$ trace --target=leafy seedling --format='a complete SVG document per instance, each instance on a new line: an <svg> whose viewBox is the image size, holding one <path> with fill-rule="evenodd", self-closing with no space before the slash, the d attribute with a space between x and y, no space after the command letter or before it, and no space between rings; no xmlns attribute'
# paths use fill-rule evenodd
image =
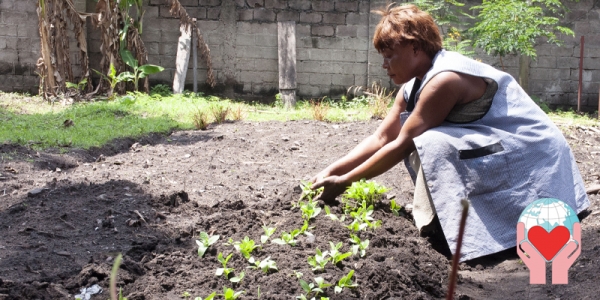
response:
<svg viewBox="0 0 600 300"><path fill-rule="evenodd" d="M281 239L274 239L270 242L278 244L283 245L289 244L287 245L295 246L297 241L295 239L296 236L300 234L300 229L295 229L289 233L283 232L281 236Z"/></svg>
<svg viewBox="0 0 600 300"><path fill-rule="evenodd" d="M342 277L338 282L337 286L334 288L334 292L337 293L341 293L344 287L345 288L354 288L358 286L358 284L354 283L353 283L351 279L354 273L354 270L350 270L350 271L347 275Z"/></svg>
<svg viewBox="0 0 600 300"><path fill-rule="evenodd" d="M239 275L231 278L229 280L234 283L239 283L244 278L245 274L244 272L241 272Z"/></svg>
<svg viewBox="0 0 600 300"><path fill-rule="evenodd" d="M233 244L235 249L239 251L246 259L250 259L252 251L260 246L255 244L255 242L251 239L249 239L246 235L243 240L239 242L234 242Z"/></svg>
<svg viewBox="0 0 600 300"><path fill-rule="evenodd" d="M321 252L319 248L316 248L316 252L315 256L310 256L308 257L308 261L309 265L311 265L313 271L317 271L324 270L325 266L330 259L330 257L327 257L328 253L328 251Z"/></svg>
<svg viewBox="0 0 600 300"><path fill-rule="evenodd" d="M360 257L364 257L366 254L366 249L368 248L369 244L369 240L361 240L358 236L351 234L350 233L350 238L349 240L355 245L352 245L351 250L354 256L355 255L360 254Z"/></svg>
<svg viewBox="0 0 600 300"><path fill-rule="evenodd" d="M276 227L269 227L265 225L262 226L265 234L263 235L261 235L261 243L263 244L267 242L269 238L273 235L276 229Z"/></svg>
<svg viewBox="0 0 600 300"><path fill-rule="evenodd" d="M245 291L243 291L235 292L233 289L225 287L223 289L223 294L220 295L223 296L225 300L234 300L239 298Z"/></svg>
<svg viewBox="0 0 600 300"><path fill-rule="evenodd" d="M322 277L317 277L315 278L314 279L315 283L308 283L305 281L301 279L299 281L302 288L305 292L305 294L300 296L299 295L300 299L307 299L313 292L315 297L322 293L324 293L324 289L328 287L332 286L332 284L326 283ZM304 298L301 297L304 296Z"/></svg>
<svg viewBox="0 0 600 300"><path fill-rule="evenodd" d="M402 207L396 203L395 199L392 199L390 202L390 209L392 213L396 216L399 216L399 213Z"/></svg>
<svg viewBox="0 0 600 300"><path fill-rule="evenodd" d="M313 234L308 231L314 229L314 226L309 226L309 224L308 220L304 220L304 223L302 227L300 228L299 233L300 233L304 234L308 236L312 236Z"/></svg>
<svg viewBox="0 0 600 300"><path fill-rule="evenodd" d="M256 260L252 257L249 259L249 263L254 264L254 266L250 266L247 268L256 269L260 269L266 274L271 270L278 270L277 265L276 267L276 262L272 260L268 257L262 261Z"/></svg>
<svg viewBox="0 0 600 300"><path fill-rule="evenodd" d="M336 221L344 222L343 221L345 220L345 216L343 215L339 218L335 215L330 212L330 207L326 205L325 204L324 208L326 216L328 216L331 220Z"/></svg>
<svg viewBox="0 0 600 300"><path fill-rule="evenodd" d="M189 298L190 296L191 298L191 294L187 291L185 291L182 293L182 297L185 299Z"/></svg>
<svg viewBox="0 0 600 300"><path fill-rule="evenodd" d="M332 242L329 242L330 246L329 256L330 256L334 265L340 262L344 259L352 255L352 252L347 252L343 253L338 250L342 248L343 244L341 241L334 245Z"/></svg>
<svg viewBox="0 0 600 300"><path fill-rule="evenodd" d="M308 199L312 201L312 200L324 190L324 188L319 188L315 190L312 189L312 183L310 182L305 181L301 181L300 188L301 186L302 192L301 196L299 200Z"/></svg>
<svg viewBox="0 0 600 300"><path fill-rule="evenodd" d="M376 200L380 199L382 194L388 191L384 186L380 185L374 181L366 181L365 179L361 179L361 180L353 183L345 192L342 196L342 202L344 205L344 212L348 213L353 211L362 206L363 202L368 206L374 205Z"/></svg>
<svg viewBox="0 0 600 300"><path fill-rule="evenodd" d="M213 300L216 295L216 292L214 292L212 293L204 298L204 299L200 297L195 297L194 300Z"/></svg>
<svg viewBox="0 0 600 300"><path fill-rule="evenodd" d="M302 218L305 220L309 220L315 218L321 212L321 208L317 203L312 200L312 198L309 198L308 201L304 202L305 201L299 201L299 205L300 209L302 212Z"/></svg>
<svg viewBox="0 0 600 300"><path fill-rule="evenodd" d="M288 276L294 276L299 279L303 276L303 273L293 270L292 271L293 273Z"/></svg>
<svg viewBox="0 0 600 300"><path fill-rule="evenodd" d="M216 276L220 276L224 274L226 278L228 278L230 273L231 273L235 270L232 268L227 268L227 264L233 254L229 254L226 258L224 258L222 253L219 253L217 259L222 265L222 268L217 269L215 274Z"/></svg>
<svg viewBox="0 0 600 300"><path fill-rule="evenodd" d="M198 246L198 255L202 258L209 246L213 244L219 239L219 235L210 236L209 234L205 232L201 232L199 238L200 236L200 240L196 240L196 242Z"/></svg>
<svg viewBox="0 0 600 300"><path fill-rule="evenodd" d="M375 220L372 216L374 210L372 205L366 208L366 204L364 201L356 211L350 212L350 214L355 220L347 227L354 231L358 231L366 229L366 227L373 229L375 229L381 226L381 220ZM358 229L360 230L356 230L358 222Z"/></svg>

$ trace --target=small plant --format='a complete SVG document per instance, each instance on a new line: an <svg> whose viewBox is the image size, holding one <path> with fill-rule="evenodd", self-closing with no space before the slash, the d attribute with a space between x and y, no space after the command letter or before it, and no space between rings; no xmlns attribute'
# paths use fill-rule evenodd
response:
<svg viewBox="0 0 600 300"><path fill-rule="evenodd" d="M262 228L265 234L263 235L261 235L261 243L263 244L267 242L269 238L273 235L276 229L276 227L269 227L265 225L263 225Z"/></svg>
<svg viewBox="0 0 600 300"><path fill-rule="evenodd" d="M129 50L123 49L120 53L123 60L127 65L133 69L133 73L129 72L123 72L124 76L134 83L135 91L138 91L138 83L139 79L142 79L149 75L161 72L165 69L160 66L149 64L138 66L138 60L134 58L132 54Z"/></svg>
<svg viewBox="0 0 600 300"><path fill-rule="evenodd" d="M361 240L358 236L351 234L350 235L350 242L354 244L351 247L352 254L355 255L360 254L360 257L364 257L366 254L366 249L368 248L369 244L369 240Z"/></svg>
<svg viewBox="0 0 600 300"><path fill-rule="evenodd" d="M204 299L200 297L195 297L194 300L213 300L216 295L216 292L214 292L212 293L204 298Z"/></svg>
<svg viewBox="0 0 600 300"><path fill-rule="evenodd" d="M365 179L361 179L361 180L357 182L353 182L351 186L347 188L345 192L342 196L342 202L344 205L344 212L348 213L349 212L361 207L363 202L366 203L367 206L374 205L376 200L379 200L384 193L387 192L387 188L379 184L374 181L366 181Z"/></svg>
<svg viewBox="0 0 600 300"><path fill-rule="evenodd" d="M313 271L319 271L324 270L325 266L330 259L331 258L327 257L328 253L327 251L321 252L319 248L316 248L316 252L315 256L312 256L308 257L308 261L309 265L311 265Z"/></svg>
<svg viewBox="0 0 600 300"><path fill-rule="evenodd" d="M172 95L172 88L165 84L158 84L153 86L152 87L150 90L150 94L151 96L158 95L162 97L166 97Z"/></svg>
<svg viewBox="0 0 600 300"><path fill-rule="evenodd" d="M337 285L334 289L335 294L336 293L341 293L343 289L344 288L353 288L358 286L358 284L354 283L353 283L351 279L354 273L354 270L350 270L350 272L339 280Z"/></svg>
<svg viewBox="0 0 600 300"><path fill-rule="evenodd" d="M210 106L210 110L214 118L215 122L215 123L219 124L223 123L226 119L230 112L230 108L224 105L216 104L214 104Z"/></svg>
<svg viewBox="0 0 600 300"><path fill-rule="evenodd" d="M105 75L97 70L93 70L108 82L110 86L110 88L108 94L109 99L114 99L114 90L117 84L121 82L131 81L131 78L128 73L124 72L117 75L117 73L116 69L112 63L111 63L109 67L109 72Z"/></svg>
<svg viewBox="0 0 600 300"><path fill-rule="evenodd" d="M205 112L199 109L197 109L195 113L192 114L192 120L195 128L199 130L205 130L207 129L209 124L208 119L208 114Z"/></svg>
<svg viewBox="0 0 600 300"><path fill-rule="evenodd" d="M254 266L250 266L247 268L256 269L260 269L266 274L271 270L278 270L277 265L276 267L276 262L272 260L268 257L262 261L256 260L252 257L249 259L249 263L254 264Z"/></svg>
<svg viewBox="0 0 600 300"><path fill-rule="evenodd" d="M344 259L352 255L352 252L347 252L343 253L338 250L342 248L343 244L342 242L338 242L337 244L333 244L333 242L329 242L330 246L329 255L331 258L334 265L340 262Z"/></svg>
<svg viewBox="0 0 600 300"><path fill-rule="evenodd" d="M324 190L324 188L320 188L315 190L312 189L312 182L305 181L301 181L300 185L302 192L300 199L300 200L307 199L312 200Z"/></svg>
<svg viewBox="0 0 600 300"><path fill-rule="evenodd" d="M182 293L182 297L185 299L189 298L190 296L191 298L191 294L187 291L186 291Z"/></svg>
<svg viewBox="0 0 600 300"><path fill-rule="evenodd" d="M231 258L233 254L229 254L226 258L224 258L222 253L219 253L217 259L222 265L222 268L218 268L215 273L216 276L220 276L223 275L227 278L230 276L228 275L234 271L234 269L232 268L227 268L227 264L228 262Z"/></svg>
<svg viewBox="0 0 600 300"><path fill-rule="evenodd" d="M321 277L317 277L315 278L314 279L315 283L308 283L305 281L301 279L299 281L302 288L305 292L305 294L297 297L297 299L308 299L313 292L315 297L317 297L319 294L324 293L324 289L333 285L328 283Z"/></svg>
<svg viewBox="0 0 600 300"><path fill-rule="evenodd" d="M293 270L291 271L294 273L290 274L290 276L294 276L299 279L303 276L303 273Z"/></svg>
<svg viewBox="0 0 600 300"><path fill-rule="evenodd" d="M313 226L309 226L309 223L305 218L303 226L300 228L299 233L304 234L308 236L311 236L314 235L307 230L311 230L315 227Z"/></svg>
<svg viewBox="0 0 600 300"><path fill-rule="evenodd" d="M294 229L289 233L283 232L281 236L281 239L274 239L270 242L278 244L283 245L289 244L287 245L295 246L297 241L296 242L295 237L301 233L299 229Z"/></svg>
<svg viewBox="0 0 600 300"><path fill-rule="evenodd" d="M260 247L259 245L256 245L254 240L250 239L246 236L245 236L243 240L239 242L233 242L230 238L230 243L232 242L233 245L235 249L239 251L246 259L249 259L253 250Z"/></svg>
<svg viewBox="0 0 600 300"><path fill-rule="evenodd" d="M316 217L321 212L321 208L317 203L313 201L309 197L308 201L304 202L303 201L299 201L299 206L302 212L302 218L307 221Z"/></svg>
<svg viewBox="0 0 600 300"><path fill-rule="evenodd" d="M326 119L327 113L329 109L329 105L326 103L322 102L322 101L318 102L311 100L310 103L313 118L318 121L323 121Z"/></svg>
<svg viewBox="0 0 600 300"><path fill-rule="evenodd" d="M243 106L241 105L236 105L235 107L231 112L233 120L238 121L242 120L244 119L244 115Z"/></svg>
<svg viewBox="0 0 600 300"><path fill-rule="evenodd" d="M363 230L367 228L376 229L381 226L381 220L375 220L372 216L374 211L372 205L366 208L366 204L367 203L363 202L360 208L354 211L351 211L350 214L354 219L352 223L346 227L355 232Z"/></svg>
<svg viewBox="0 0 600 300"><path fill-rule="evenodd" d="M225 300L233 300L238 299L241 294L245 293L245 291L243 291L235 292L233 289L225 287L223 289L223 294L220 295L223 296Z"/></svg>
<svg viewBox="0 0 600 300"><path fill-rule="evenodd" d="M331 220L336 221L344 222L343 221L345 220L345 216L343 215L339 218L335 215L330 212L330 207L326 205L325 204L324 209L327 217L328 216Z"/></svg>
<svg viewBox="0 0 600 300"><path fill-rule="evenodd" d="M83 77L77 84L70 82L65 82L66 86L66 88L73 89L78 90L76 91L80 92L84 89L87 84L87 78Z"/></svg>
<svg viewBox="0 0 600 300"><path fill-rule="evenodd" d="M396 203L395 199L392 199L390 202L390 209L392 213L396 216L399 216L399 213L402 207Z"/></svg>
<svg viewBox="0 0 600 300"><path fill-rule="evenodd" d="M204 254L210 245L214 244L219 238L219 235L210 236L205 232L201 232L200 235L200 240L196 240L196 242L198 246L198 255L202 258Z"/></svg>
<svg viewBox="0 0 600 300"><path fill-rule="evenodd" d="M237 283L242 282L240 281L244 278L245 274L246 273L242 272L237 276L233 277L229 279L232 283Z"/></svg>

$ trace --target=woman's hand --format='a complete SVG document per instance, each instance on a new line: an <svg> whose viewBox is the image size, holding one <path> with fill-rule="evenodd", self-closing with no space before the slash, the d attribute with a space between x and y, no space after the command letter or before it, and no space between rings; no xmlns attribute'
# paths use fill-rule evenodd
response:
<svg viewBox="0 0 600 300"><path fill-rule="evenodd" d="M337 176L335 175L322 178L318 178L314 183L313 181L312 189L317 189L324 186L324 191L319 195L315 198L322 200L327 203L332 203L336 197L343 193L346 189L352 182L347 181L344 176Z"/></svg>

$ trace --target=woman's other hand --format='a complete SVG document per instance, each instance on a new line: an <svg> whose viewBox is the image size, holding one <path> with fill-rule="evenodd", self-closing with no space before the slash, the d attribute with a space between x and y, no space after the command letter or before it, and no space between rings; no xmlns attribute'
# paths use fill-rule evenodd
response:
<svg viewBox="0 0 600 300"><path fill-rule="evenodd" d="M322 193L315 198L320 199L327 203L333 203L336 197L342 194L351 183L342 176L335 176L322 177L313 182L312 189L317 189L321 187L325 187Z"/></svg>

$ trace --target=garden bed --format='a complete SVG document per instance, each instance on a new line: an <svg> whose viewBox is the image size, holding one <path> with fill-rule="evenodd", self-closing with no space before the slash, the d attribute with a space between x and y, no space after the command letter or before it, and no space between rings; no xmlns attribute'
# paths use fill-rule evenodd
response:
<svg viewBox="0 0 600 300"><path fill-rule="evenodd" d="M213 292L222 293L225 286L244 293L241 299L292 299L304 293L297 276L310 283L317 276L334 285L353 269L352 281L359 286L335 294L333 286L324 290L329 299L435 299L444 297L447 289L450 260L432 249L428 239L420 238L406 211L395 217L388 208L393 198L404 206L411 203L413 184L401 164L374 180L390 189L372 216L382 221L381 228L359 232L359 237L370 241L365 257L352 256L335 265L328 263L323 271L313 272L306 259L317 250L330 250L330 243L344 242L343 251L350 251L349 230L321 212L310 224L314 237L300 235L296 246L266 243L251 254L260 261L269 257L277 263L278 270L267 273L247 268L250 264L227 242L230 237L237 242L247 236L259 243L263 224L278 228L271 239L304 225L300 210L291 205L300 198L299 184L351 149L379 125L378 121L335 124L312 121L266 122L241 122L215 125L208 130L176 132L168 136L152 135L139 140L121 139L99 149L73 150L64 155L52 150L40 152L13 145L1 145L0 198L0 299L65 299L78 293L80 289L98 284L105 290L90 299L107 299L110 270L117 253L124 254L118 281L128 299L181 299L184 292L203 298ZM515 254L462 264L456 296L462 299L568 298L596 297L600 249L597 234L600 230L599 217L593 213L583 221L582 253L569 273L569 285L529 286L528 271ZM587 186L598 184L599 173L596 155L600 153L600 132L593 127L561 126L573 149ZM232 283L223 276L215 276L215 271L222 266L217 260L218 253L233 254L227 266L246 274L240 283ZM200 258L196 241L201 231L221 238ZM599 196L590 194L592 209L597 209ZM340 207L333 207L331 212L340 216Z"/></svg>

